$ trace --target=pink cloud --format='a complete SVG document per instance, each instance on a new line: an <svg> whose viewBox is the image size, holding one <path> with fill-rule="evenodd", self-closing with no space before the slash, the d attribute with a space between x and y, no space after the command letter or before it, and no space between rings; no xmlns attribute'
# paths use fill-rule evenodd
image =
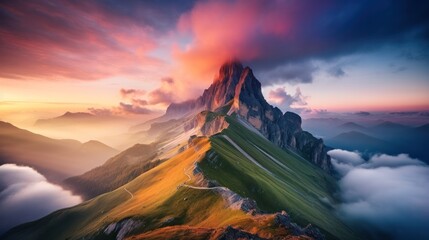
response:
<svg viewBox="0 0 429 240"><path fill-rule="evenodd" d="M94 2L85 2L81 4L65 1L59 1L54 3L22 1L18 3L2 3L1 7L12 17L0 27L0 76L8 78L25 79L35 79L40 78L50 80L70 79L93 80L116 76L140 77L151 72L150 68L156 68L164 65L163 61L149 55L158 45L154 36L155 32L150 26L138 25L127 18L114 15L104 10Z"/></svg>
<svg viewBox="0 0 429 240"><path fill-rule="evenodd" d="M152 91L148 94L149 98L149 103L152 104L163 104L167 105L174 101L175 97L177 96L178 92L175 92L175 81L171 78L168 77L166 78L161 79L161 86L158 88Z"/></svg>
<svg viewBox="0 0 429 240"><path fill-rule="evenodd" d="M259 1L253 0L247 1L239 0L237 1L215 1L199 2L189 13L182 15L178 24L179 31L183 34L192 36L192 41L186 46L181 48L176 45L173 49L173 56L181 63L180 67L198 76L203 75L208 72L214 72L227 59L234 57L247 61L278 58L277 54L285 50L289 41L294 41L296 29L295 24L313 13L319 3L296 3L292 4L288 1Z"/></svg>
<svg viewBox="0 0 429 240"><path fill-rule="evenodd" d="M126 89L122 88L121 87L120 92L121 97L125 99L130 97L133 98L145 95L146 93L146 91L145 90L135 89Z"/></svg>

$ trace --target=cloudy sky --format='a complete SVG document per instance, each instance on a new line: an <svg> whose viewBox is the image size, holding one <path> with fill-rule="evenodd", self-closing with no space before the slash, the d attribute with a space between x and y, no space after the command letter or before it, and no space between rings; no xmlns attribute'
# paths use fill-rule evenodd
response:
<svg viewBox="0 0 429 240"><path fill-rule="evenodd" d="M221 63L234 56L253 68L256 75L262 83L264 95L273 103L285 110L289 108L311 111L414 111L429 110L429 16L429 4L425 1L390 0L372 1L292 1L233 0L229 1L116 1L112 0L79 2L63 0L17 1L0 2L0 112L6 120L18 111L49 115L52 111L59 112L90 109L95 113L144 116L160 113L171 101L181 101L198 96L212 81Z"/></svg>

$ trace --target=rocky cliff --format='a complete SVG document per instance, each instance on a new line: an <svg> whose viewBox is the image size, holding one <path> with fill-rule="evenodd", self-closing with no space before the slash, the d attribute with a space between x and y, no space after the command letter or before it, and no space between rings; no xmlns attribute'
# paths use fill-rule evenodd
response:
<svg viewBox="0 0 429 240"><path fill-rule="evenodd" d="M329 172L332 168L330 158L328 155L322 139L317 139L311 134L301 129L301 117L295 113L289 112L283 113L276 107L271 106L264 98L261 89L261 84L254 76L252 70L248 67L243 67L241 63L237 61L230 61L221 66L218 76L211 85L198 99L181 103L175 103L170 105L167 111L166 115L175 116L184 116L188 114L195 114L202 110L206 110L218 112L222 112L229 115L234 113L248 122L265 136L269 140L282 148L291 150L296 152L308 160Z"/></svg>

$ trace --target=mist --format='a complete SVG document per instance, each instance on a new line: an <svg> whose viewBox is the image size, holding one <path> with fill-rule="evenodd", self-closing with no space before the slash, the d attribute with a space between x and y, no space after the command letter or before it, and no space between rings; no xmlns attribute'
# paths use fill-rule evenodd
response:
<svg viewBox="0 0 429 240"><path fill-rule="evenodd" d="M0 224L0 234L17 225L38 219L58 209L73 206L83 201L80 196L76 196L60 187L47 181L45 177L32 168L24 166L20 166L13 164L5 164L0 166L0 214L2 217Z"/></svg>
<svg viewBox="0 0 429 240"><path fill-rule="evenodd" d="M327 152L331 157L334 168L341 177L339 183L342 202L338 209L338 214L358 228L365 231L374 239L429 239L429 206L428 202L429 196L429 166L417 159L412 158L405 154L400 154L395 156L384 154L378 154L371 157L367 160L363 158L361 153L337 149Z"/></svg>

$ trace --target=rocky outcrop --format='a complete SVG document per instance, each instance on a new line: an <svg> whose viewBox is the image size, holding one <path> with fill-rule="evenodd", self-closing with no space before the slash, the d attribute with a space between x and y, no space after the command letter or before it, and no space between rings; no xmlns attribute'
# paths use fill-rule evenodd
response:
<svg viewBox="0 0 429 240"><path fill-rule="evenodd" d="M219 193L226 201L229 208L234 209L241 210L247 213L255 214L260 212L257 207L257 204L255 200L241 196L227 188L219 188L214 190Z"/></svg>
<svg viewBox="0 0 429 240"><path fill-rule="evenodd" d="M252 234L239 229L236 229L230 226L229 226L224 229L214 231L211 236L210 239L223 240L234 240L238 239L245 240L263 240L266 238L262 238L255 234Z"/></svg>
<svg viewBox="0 0 429 240"><path fill-rule="evenodd" d="M310 224L303 228L302 228L297 224L292 222L289 215L284 211L275 215L274 224L277 226L286 228L289 231L294 235L296 236L300 236L305 235L311 237L312 239L319 240L324 240L325 236L321 233L319 229L315 227Z"/></svg>
<svg viewBox="0 0 429 240"><path fill-rule="evenodd" d="M118 222L114 222L110 224L104 229L103 233L108 236L115 236L115 239L120 240L124 239L126 235L134 230L139 227L143 225L143 222L141 221L128 218L129 219L124 219Z"/></svg>
<svg viewBox="0 0 429 240"><path fill-rule="evenodd" d="M179 104L171 104L167 111L167 114L173 113L177 114L182 111L184 115L194 111L195 115L202 109L230 115L235 113L249 123L271 141L282 148L292 150L323 169L329 172L332 170L331 162L322 139L318 139L309 133L302 130L301 125L301 117L295 113L289 112L283 113L276 107L271 106L264 98L261 89L261 84L254 76L252 70L248 67L243 67L242 64L236 61L231 61L224 64L220 69L218 76L214 81L209 88L204 91L202 96L195 100ZM221 119L217 122L201 129L208 134L213 134L217 130L221 130L226 126L221 124Z"/></svg>

